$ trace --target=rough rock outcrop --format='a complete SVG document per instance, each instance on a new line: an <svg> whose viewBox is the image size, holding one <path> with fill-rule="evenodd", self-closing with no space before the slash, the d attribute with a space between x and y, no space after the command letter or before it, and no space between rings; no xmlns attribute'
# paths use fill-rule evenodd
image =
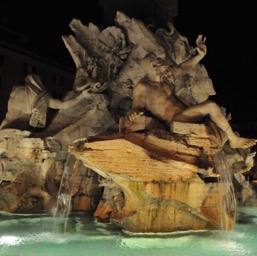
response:
<svg viewBox="0 0 257 256"><path fill-rule="evenodd" d="M215 156L220 149L211 144L210 137L204 124L190 124L190 129L182 128L188 125L174 122L174 129L177 134L171 135L163 130L144 132L121 133L101 135L90 138L85 142L81 142L77 145L71 146L69 152L83 162L85 166L92 169L107 180L105 187L109 194L98 206L95 216L101 219L108 219L112 222L122 226L126 230L134 232L168 232L177 230L202 229L217 229L224 228L221 220L225 220L228 229L234 225L234 208L229 209L229 213L220 207L220 201L229 195L223 186L230 186L227 184L218 182L219 173L215 168Z"/></svg>
<svg viewBox="0 0 257 256"><path fill-rule="evenodd" d="M98 174L86 168L80 163L75 164L77 160L67 154L67 150L62 150L59 144L54 140L50 138L43 139L41 138L29 138L30 132L11 129L0 130L0 146L1 150L0 169L1 184L0 187L0 209L3 211L25 213L47 213L52 214L53 208L56 204L65 168L69 168L68 179L70 185L67 192L74 198L72 206L73 210L88 211L95 211L102 194L102 188L99 187Z"/></svg>

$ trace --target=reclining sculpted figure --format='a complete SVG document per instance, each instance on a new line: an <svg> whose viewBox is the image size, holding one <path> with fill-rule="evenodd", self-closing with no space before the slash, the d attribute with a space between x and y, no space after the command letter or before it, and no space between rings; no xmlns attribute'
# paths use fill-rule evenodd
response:
<svg viewBox="0 0 257 256"><path fill-rule="evenodd" d="M45 127L46 123L47 113L48 108L57 109L66 109L70 108L75 105L81 100L86 97L89 97L90 93L86 90L77 93L77 95L70 99L62 101L58 99L53 98L46 90L38 75L34 74L28 74L25 79L25 85L15 86L12 89L8 103L8 110L5 117L0 126L0 129L10 128L23 129L21 130L30 129L33 127L41 128Z"/></svg>
<svg viewBox="0 0 257 256"><path fill-rule="evenodd" d="M197 54L193 56L189 59L176 66L169 66L163 59L159 58L153 53L149 53L140 61L140 65L146 73L146 76L140 80L133 90L133 97L132 108L128 111L127 116L130 121L135 121L138 115L142 115L144 110L148 112L158 119L164 121L169 127L173 121L193 123L201 121L205 117L209 116L212 122L226 134L232 148L248 148L253 146L257 143L255 139L239 137L233 131L226 117L219 106L215 102L208 100L204 102L188 107L175 96L173 89L175 85L175 79L182 74L199 63L201 59L205 56L207 49L205 42L206 38L201 35L199 35L196 40L196 48Z"/></svg>

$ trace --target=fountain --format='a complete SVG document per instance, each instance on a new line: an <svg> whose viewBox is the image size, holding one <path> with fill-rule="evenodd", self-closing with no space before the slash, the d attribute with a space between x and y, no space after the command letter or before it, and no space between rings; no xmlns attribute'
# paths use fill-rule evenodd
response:
<svg viewBox="0 0 257 256"><path fill-rule="evenodd" d="M102 30L93 24L85 25L79 20L73 19L69 24L73 34L61 37L77 68L73 89L66 94L63 101L76 100L72 108L60 110L47 127L34 130L29 124L43 124L47 113L45 99L49 98L39 78L33 75L26 77L24 87L28 89L31 83L42 90L36 98L36 106L31 106L33 119L26 120L29 129L23 130L20 126L12 127L7 121L15 119L15 113L8 109L7 117L4 128L0 130L1 168L0 201L0 211L23 214L53 214L55 219L62 219L65 230L73 212L91 213L98 221L107 224L100 227L108 228L108 224L122 229L127 232L139 233L167 233L181 231L230 230L234 227L237 209L235 188L232 181L235 174L249 171L253 165L254 154L250 148L239 150L230 147L226 134L207 118L200 123L172 122L168 130L164 124L152 116L142 115L135 122L131 122L126 116L131 107L134 88L147 72L140 66L141 60L150 53L167 60L169 64L180 63L194 56L195 50L184 36L180 35L171 22L168 24L169 30L159 29L154 33L140 21L117 12L116 18L117 26L108 27ZM176 80L176 96L190 106L204 102L216 92L205 68L200 62L192 68ZM13 101L18 92L12 92ZM122 243L127 243L125 238Z"/></svg>

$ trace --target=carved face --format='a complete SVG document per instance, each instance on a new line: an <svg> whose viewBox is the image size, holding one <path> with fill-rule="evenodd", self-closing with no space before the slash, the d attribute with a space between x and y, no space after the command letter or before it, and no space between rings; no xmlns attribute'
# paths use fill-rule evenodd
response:
<svg viewBox="0 0 257 256"><path fill-rule="evenodd" d="M148 54L141 60L140 65L145 71L148 74L155 75L155 77L159 77L161 82L165 81L169 83L174 83L174 79L172 71L172 68L162 59L157 57L155 54L151 53L149 54Z"/></svg>
<svg viewBox="0 0 257 256"><path fill-rule="evenodd" d="M174 84L174 78L172 70L168 64L167 66L167 64L164 60L160 58L156 58L153 62L152 60L152 66L158 76L160 76L161 82L166 82Z"/></svg>

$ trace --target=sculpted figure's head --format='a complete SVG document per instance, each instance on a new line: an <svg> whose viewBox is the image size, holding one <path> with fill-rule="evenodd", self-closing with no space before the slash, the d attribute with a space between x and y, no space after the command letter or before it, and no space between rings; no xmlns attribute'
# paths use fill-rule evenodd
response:
<svg viewBox="0 0 257 256"><path fill-rule="evenodd" d="M174 78L172 72L172 70L168 64L163 59L156 56L157 55L153 53L149 53L141 60L140 60L139 64L141 67L146 73L148 77L152 77L154 76L160 78L161 83L163 81L169 80L169 82L174 83Z"/></svg>
<svg viewBox="0 0 257 256"><path fill-rule="evenodd" d="M151 72L152 74L153 70L153 65L157 58L157 57L154 53L151 53L147 54L144 58L139 61L139 64L140 66L147 74Z"/></svg>

